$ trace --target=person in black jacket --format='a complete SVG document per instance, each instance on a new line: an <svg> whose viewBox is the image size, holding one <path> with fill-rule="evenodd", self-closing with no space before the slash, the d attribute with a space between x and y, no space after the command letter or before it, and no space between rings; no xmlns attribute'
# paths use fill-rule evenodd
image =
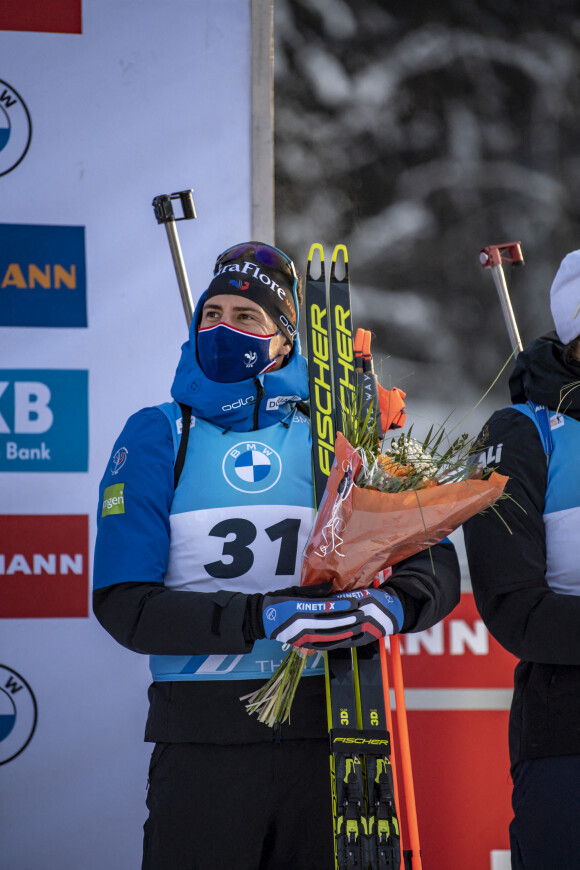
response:
<svg viewBox="0 0 580 870"><path fill-rule="evenodd" d="M516 667L509 727L514 819L509 827L513 870L557 870L580 867L580 568L580 344L580 250L565 256L551 287L551 307L556 330L533 341L518 357L509 384L513 406L495 412L482 431L483 464L510 477L505 491L511 498L496 502L496 509L474 516L464 526L465 543L476 605L491 635L520 660Z"/></svg>
<svg viewBox="0 0 580 870"><path fill-rule="evenodd" d="M396 565L387 584L361 598L339 599L326 588L300 587L301 556L314 519L310 424L298 403L308 398L306 360L301 355L297 332L299 284L294 265L284 253L264 243L248 241L220 254L209 287L200 299L171 391L174 401L133 414L115 444L100 489L94 572L94 612L105 629L123 646L150 657L152 676L145 739L155 743L150 766L142 870L296 870L334 866L324 673L321 650L368 643L388 634L429 628L451 611L459 599L459 568L453 544L445 541ZM298 687L290 722L275 731L248 715L240 698L265 682L284 655L281 641L315 649ZM176 486L175 468L183 466Z"/></svg>

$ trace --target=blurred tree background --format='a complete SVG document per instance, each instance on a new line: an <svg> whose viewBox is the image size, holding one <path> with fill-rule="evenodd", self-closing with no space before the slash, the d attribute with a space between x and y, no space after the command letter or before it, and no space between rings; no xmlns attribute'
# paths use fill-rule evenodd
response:
<svg viewBox="0 0 580 870"><path fill-rule="evenodd" d="M580 246L579 62L580 26L573 1L442 0L436 4L378 0L275 0L275 160L277 245L293 254L303 270L311 242L323 242L328 259L336 242L348 245L355 323L373 329L375 364L385 385L391 380L419 400L437 399L449 407L476 402L508 359L511 350L491 273L479 266L479 249L485 246L521 240L526 266L504 268L523 344L553 327L548 302L549 287L563 255ZM496 405L508 400L506 377L495 399Z"/></svg>

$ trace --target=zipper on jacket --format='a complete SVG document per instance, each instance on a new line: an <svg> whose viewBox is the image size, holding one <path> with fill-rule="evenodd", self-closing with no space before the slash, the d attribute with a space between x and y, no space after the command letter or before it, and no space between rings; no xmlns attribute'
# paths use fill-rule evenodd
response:
<svg viewBox="0 0 580 870"><path fill-rule="evenodd" d="M254 408L253 423L253 430L255 431L259 428L258 423L259 410L261 402L263 398L265 393L263 385L257 377L253 378L256 387L257 393L257 398L256 403Z"/></svg>

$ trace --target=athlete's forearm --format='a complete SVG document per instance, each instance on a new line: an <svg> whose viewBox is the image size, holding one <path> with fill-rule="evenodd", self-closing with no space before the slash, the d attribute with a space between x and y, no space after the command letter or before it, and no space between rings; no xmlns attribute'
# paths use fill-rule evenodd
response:
<svg viewBox="0 0 580 870"><path fill-rule="evenodd" d="M247 596L241 593L222 591L203 593L172 591L157 583L123 583L96 590L93 594L93 609L100 623L120 644L136 652L157 655L187 655L225 653L247 653L253 645L245 640L243 629Z"/></svg>

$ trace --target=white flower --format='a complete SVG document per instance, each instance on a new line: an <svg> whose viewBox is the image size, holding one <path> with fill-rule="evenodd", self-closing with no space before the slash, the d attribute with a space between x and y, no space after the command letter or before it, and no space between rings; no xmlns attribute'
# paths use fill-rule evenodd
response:
<svg viewBox="0 0 580 870"><path fill-rule="evenodd" d="M431 453L424 449L423 445L418 441L408 435L402 435L397 438L392 438L390 447L383 451L394 460L401 464L407 465L411 465L416 472L428 478L432 477L439 471L438 466Z"/></svg>

